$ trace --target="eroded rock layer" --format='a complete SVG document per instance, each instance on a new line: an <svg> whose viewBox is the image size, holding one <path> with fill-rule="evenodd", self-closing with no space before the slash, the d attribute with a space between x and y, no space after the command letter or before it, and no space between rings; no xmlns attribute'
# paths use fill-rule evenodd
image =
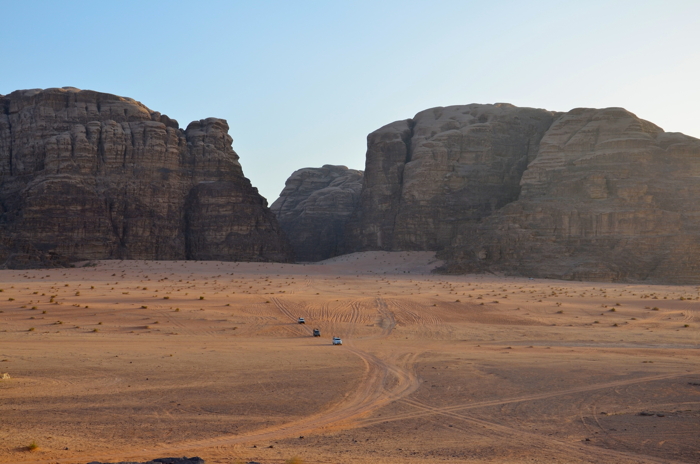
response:
<svg viewBox="0 0 700 464"><path fill-rule="evenodd" d="M270 207L290 241L298 261L319 261L340 254L344 248L344 232L346 225L358 202L362 186L363 172L342 166L325 165L320 168L305 168L295 171L289 178L279 197Z"/></svg>
<svg viewBox="0 0 700 464"><path fill-rule="evenodd" d="M700 281L700 140L677 133L669 133L621 108L575 109L559 117L541 140L538 154L523 174L519 198L482 221L475 233L460 234L443 254L450 259L449 269L453 271L492 270L521 275L581 280L634 281L644 280L673 283L696 283Z"/></svg>
<svg viewBox="0 0 700 464"><path fill-rule="evenodd" d="M577 109L563 113L498 104L445 107L423 111L411 119L392 123L369 135L364 184L360 201L347 227L346 251L383 250L435 250L448 263L446 269L451 272L499 271L514 275L586 280L700 283L700 140L677 133L669 133L621 108Z"/></svg>
<svg viewBox="0 0 700 464"><path fill-rule="evenodd" d="M458 233L473 229L480 220L518 198L522 173L537 154L540 140L557 114L541 109L520 108L507 104L485 105L473 104L425 110L412 119L389 124L369 135L364 184L359 205L350 223L348 231L348 251L383 250L440 250L448 246Z"/></svg>
<svg viewBox="0 0 700 464"><path fill-rule="evenodd" d="M0 98L0 264L13 267L49 265L53 262L88 259L201 259L290 261L291 250L266 202L244 176L236 154L232 149L226 121L213 118L193 122L183 131L177 122L130 99L97 92L65 88L17 91Z"/></svg>

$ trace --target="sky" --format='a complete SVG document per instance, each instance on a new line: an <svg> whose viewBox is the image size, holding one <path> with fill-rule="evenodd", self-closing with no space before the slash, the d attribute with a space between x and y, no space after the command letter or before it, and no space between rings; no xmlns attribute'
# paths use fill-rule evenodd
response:
<svg viewBox="0 0 700 464"><path fill-rule="evenodd" d="M0 0L2 19L0 30L0 95L20 89L72 86L130 97L178 121L183 128L191 121L212 117L226 118L245 174L271 203L277 198L290 174L299 168L336 164L364 170L367 134L393 121L410 118L426 108L461 104L509 102L515 105L565 111L578 107L623 107L667 130L700 137L700 2L696 1L460 1L339 1L184 1L174 0L64 1Z"/></svg>

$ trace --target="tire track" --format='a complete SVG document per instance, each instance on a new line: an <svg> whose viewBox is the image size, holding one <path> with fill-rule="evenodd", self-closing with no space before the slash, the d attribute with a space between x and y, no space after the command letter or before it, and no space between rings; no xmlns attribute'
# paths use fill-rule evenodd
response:
<svg viewBox="0 0 700 464"><path fill-rule="evenodd" d="M427 414L438 414L454 418L507 435L509 441L516 440L528 448L532 447L534 440L546 442L558 451L565 449L571 453L582 454L587 458L592 454L597 455L606 462L618 462L622 457L635 461L643 457L645 462L649 462L661 464L672 463L680 464L682 462L665 459L658 459L645 455L601 448L596 446L590 446L576 445L570 442L535 433L522 430L492 422L449 411L445 412L442 408L435 408L412 399L404 399L403 402L423 411Z"/></svg>
<svg viewBox="0 0 700 464"><path fill-rule="evenodd" d="M365 427L379 423L417 418L427 415L442 413L447 413L492 406L499 406L508 404L546 399L566 395L622 386L668 379L692 375L693 373L684 372L682 373L666 374L635 379L624 380L599 384L578 387L559 391L528 395L506 399L491 400L429 409L433 412L408 413L398 414L394 416L371 419L364 422L360 425ZM409 400L401 399L405 402Z"/></svg>

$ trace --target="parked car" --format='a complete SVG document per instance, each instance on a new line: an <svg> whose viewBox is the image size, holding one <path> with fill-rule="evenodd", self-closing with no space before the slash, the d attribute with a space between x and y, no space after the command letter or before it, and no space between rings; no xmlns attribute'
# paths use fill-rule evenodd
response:
<svg viewBox="0 0 700 464"><path fill-rule="evenodd" d="M338 337L333 337L333 341L332 344L335 345L342 345L342 339Z"/></svg>
<svg viewBox="0 0 700 464"><path fill-rule="evenodd" d="M303 317L299 317L298 320L298 324L305 324L305 319Z"/></svg>
<svg viewBox="0 0 700 464"><path fill-rule="evenodd" d="M320 330L316 328L314 329L313 330L313 336L316 337L320 337L321 333L320 335Z"/></svg>

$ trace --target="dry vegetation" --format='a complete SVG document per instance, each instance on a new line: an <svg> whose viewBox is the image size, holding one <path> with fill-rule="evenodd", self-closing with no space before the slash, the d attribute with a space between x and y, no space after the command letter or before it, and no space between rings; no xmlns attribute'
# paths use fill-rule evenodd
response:
<svg viewBox="0 0 700 464"><path fill-rule="evenodd" d="M11 375L0 383L0 463L119 461L178 455L200 455L209 463L258 462L354 463L467 462L697 462L700 458L700 369L698 343L700 295L695 287L583 283L486 276L436 276L428 273L436 265L430 253L361 253L310 265L201 262L154 262L104 261L73 269L0 271L0 372ZM334 334L344 339L341 348L330 344ZM321 338L311 337L313 327L321 329ZM306 317L306 326L295 323L298 316Z"/></svg>

